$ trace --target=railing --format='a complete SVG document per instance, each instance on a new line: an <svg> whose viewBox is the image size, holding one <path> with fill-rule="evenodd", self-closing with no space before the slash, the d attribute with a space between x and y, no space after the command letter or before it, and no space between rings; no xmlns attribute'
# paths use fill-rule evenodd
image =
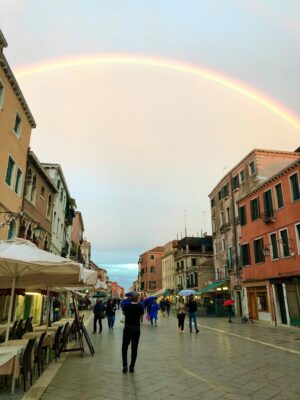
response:
<svg viewBox="0 0 300 400"><path fill-rule="evenodd" d="M224 223L220 228L220 232L223 233L226 231L231 229L231 227L230 223Z"/></svg>
<svg viewBox="0 0 300 400"><path fill-rule="evenodd" d="M240 224L240 217L239 216L235 218L235 223L236 225Z"/></svg>
<svg viewBox="0 0 300 400"><path fill-rule="evenodd" d="M271 210L268 210L263 213L261 213L261 217L266 224L271 222L275 222L276 221L275 210L272 209L273 210L269 209Z"/></svg>

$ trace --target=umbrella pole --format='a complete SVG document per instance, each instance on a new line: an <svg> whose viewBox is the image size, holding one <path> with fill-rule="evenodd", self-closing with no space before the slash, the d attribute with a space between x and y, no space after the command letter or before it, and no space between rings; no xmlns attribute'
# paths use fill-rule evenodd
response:
<svg viewBox="0 0 300 400"><path fill-rule="evenodd" d="M49 321L49 313L50 303L49 292L49 288L47 285L47 292L46 309L46 332L48 331Z"/></svg>
<svg viewBox="0 0 300 400"><path fill-rule="evenodd" d="M8 317L6 333L5 341L7 342L9 340L9 336L10 326L12 314L13 302L14 298L15 290L16 277L14 277L12 283L11 293L10 297L9 308Z"/></svg>

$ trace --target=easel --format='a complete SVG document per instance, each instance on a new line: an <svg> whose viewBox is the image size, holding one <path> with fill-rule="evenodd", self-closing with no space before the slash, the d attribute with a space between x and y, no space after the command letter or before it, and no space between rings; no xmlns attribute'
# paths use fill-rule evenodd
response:
<svg viewBox="0 0 300 400"><path fill-rule="evenodd" d="M84 351L83 336L84 336L87 342L90 352L92 356L95 354L95 351L87 331L83 323L83 318L79 317L77 303L76 303L74 294L72 294L72 298L75 316L75 318L65 338L65 340L62 346L61 352L81 351L81 357L83 357ZM79 343L79 347L75 347L68 349L67 346L68 340L70 336L74 332L76 336L76 339Z"/></svg>

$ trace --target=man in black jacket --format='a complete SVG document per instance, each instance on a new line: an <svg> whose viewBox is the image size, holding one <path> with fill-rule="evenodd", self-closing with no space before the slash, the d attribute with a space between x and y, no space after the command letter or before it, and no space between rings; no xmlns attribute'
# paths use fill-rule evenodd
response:
<svg viewBox="0 0 300 400"><path fill-rule="evenodd" d="M139 297L137 293L133 293L131 299L131 303L124 305L123 312L125 316L125 324L123 333L122 352L123 369L123 373L127 373L128 369L127 358L127 353L129 344L131 343L131 363L129 367L129 372L132 373L134 372L134 368L137 356L137 352L140 334L140 319L144 312L143 308L138 301Z"/></svg>
<svg viewBox="0 0 300 400"><path fill-rule="evenodd" d="M189 323L190 333L192 333L192 322L194 322L194 326L197 334L199 331L197 324L197 304L195 300L193 295L190 295L189 298L188 306L189 316Z"/></svg>
<svg viewBox="0 0 300 400"><path fill-rule="evenodd" d="M101 300L99 299L98 298L96 305L95 305L93 310L94 314L94 328L93 333L96 333L97 329L97 321L99 321L99 333L103 332L102 331L102 318L105 318L105 307Z"/></svg>

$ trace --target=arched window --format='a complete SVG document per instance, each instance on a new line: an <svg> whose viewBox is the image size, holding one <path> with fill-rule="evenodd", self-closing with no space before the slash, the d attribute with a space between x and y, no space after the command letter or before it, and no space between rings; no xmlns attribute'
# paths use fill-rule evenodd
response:
<svg viewBox="0 0 300 400"><path fill-rule="evenodd" d="M16 224L15 220L12 220L9 225L8 236L8 240L11 239L15 238L16 236Z"/></svg>
<svg viewBox="0 0 300 400"><path fill-rule="evenodd" d="M52 207L52 197L49 193L48 199L47 210L46 214L47 218L49 218L50 219Z"/></svg>
<svg viewBox="0 0 300 400"><path fill-rule="evenodd" d="M46 251L48 250L48 238L46 234L44 241L43 249Z"/></svg>
<svg viewBox="0 0 300 400"><path fill-rule="evenodd" d="M31 192L30 197L30 201L33 203L35 203L36 193L36 175L33 175L32 181Z"/></svg>

